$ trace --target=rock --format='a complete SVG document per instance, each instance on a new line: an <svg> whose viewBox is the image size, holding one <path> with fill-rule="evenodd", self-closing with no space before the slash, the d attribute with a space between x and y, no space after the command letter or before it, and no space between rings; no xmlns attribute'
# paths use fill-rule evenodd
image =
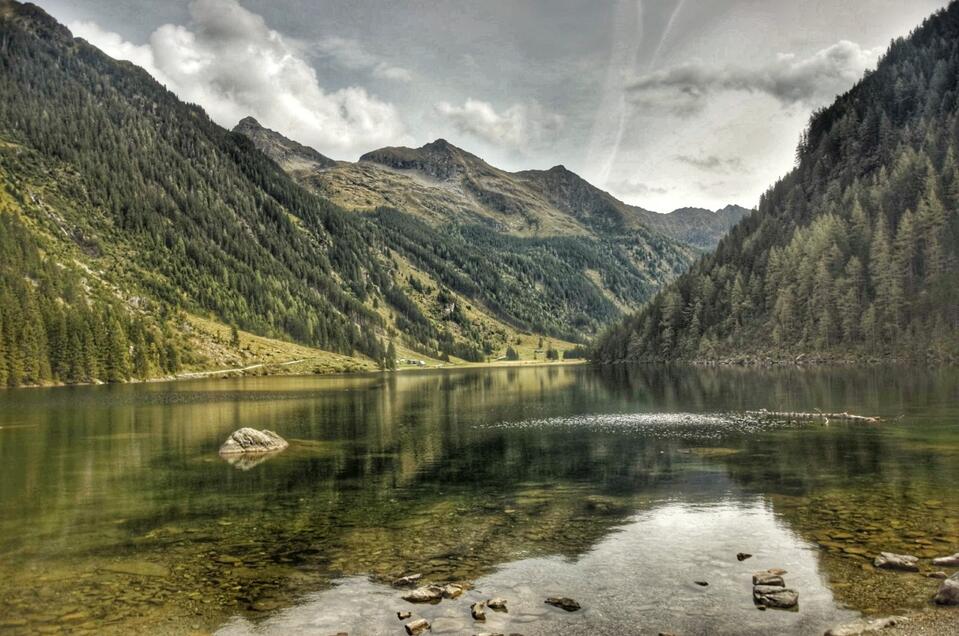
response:
<svg viewBox="0 0 959 636"><path fill-rule="evenodd" d="M697 581L694 581L695 584L702 587L706 587L710 584L706 581L702 581L701 580Z"/></svg>
<svg viewBox="0 0 959 636"><path fill-rule="evenodd" d="M443 597L449 599L454 599L458 597L463 594L463 587L459 585L455 584L449 584L443 587L442 592Z"/></svg>
<svg viewBox="0 0 959 636"><path fill-rule="evenodd" d="M933 564L937 566L948 567L954 567L959 566L959 552L950 556L937 558L932 559Z"/></svg>
<svg viewBox="0 0 959 636"><path fill-rule="evenodd" d="M798 603L798 592L792 589L774 586L766 586L758 585L753 588L753 597L755 602L760 605L771 608L788 609L795 607Z"/></svg>
<svg viewBox="0 0 959 636"><path fill-rule="evenodd" d="M109 564L101 568L103 571L134 576L151 577L156 577L161 578L169 576L169 571L165 566L155 563L147 561L125 561L116 563Z"/></svg>
<svg viewBox="0 0 959 636"><path fill-rule="evenodd" d="M942 605L959 605L959 571L947 579L943 580L934 598L935 603Z"/></svg>
<svg viewBox="0 0 959 636"><path fill-rule="evenodd" d="M766 576L782 576L788 573L786 570L779 568L770 568L763 571L757 571L753 573L753 577Z"/></svg>
<svg viewBox="0 0 959 636"><path fill-rule="evenodd" d="M397 613L397 617L400 621L405 620L409 619L412 615L412 613L408 611L398 611Z"/></svg>
<svg viewBox="0 0 959 636"><path fill-rule="evenodd" d="M497 597L486 601L486 606L495 611L507 611L507 600L503 598Z"/></svg>
<svg viewBox="0 0 959 636"><path fill-rule="evenodd" d="M782 576L771 574L767 572L761 572L759 573L755 573L752 578L753 585L764 586L772 586L785 587L785 583Z"/></svg>
<svg viewBox="0 0 959 636"><path fill-rule="evenodd" d="M562 609L568 612L573 612L582 608L579 603L572 599L567 597L550 597L545 600L545 603L549 604Z"/></svg>
<svg viewBox="0 0 959 636"><path fill-rule="evenodd" d="M245 427L233 432L219 449L220 455L229 455L243 453L257 453L278 451L286 448L288 444L284 439L274 432L268 430L258 431L252 428Z"/></svg>
<svg viewBox="0 0 959 636"><path fill-rule="evenodd" d="M825 636L858 636L869 633L878 631L898 624L906 620L904 617L896 616L891 617L872 619L861 619L835 627L825 632Z"/></svg>
<svg viewBox="0 0 959 636"><path fill-rule="evenodd" d="M421 577L422 579L422 574L417 573L401 577L393 581L392 585L395 587L406 587L414 585Z"/></svg>
<svg viewBox="0 0 959 636"><path fill-rule="evenodd" d="M472 604L470 609L471 613L473 619L477 621L485 621L486 618L485 613L485 603L481 602L477 602Z"/></svg>
<svg viewBox="0 0 959 636"><path fill-rule="evenodd" d="M874 566L878 568L905 571L918 572L918 558L910 555L903 555L887 552L882 552L874 559Z"/></svg>
<svg viewBox="0 0 959 636"><path fill-rule="evenodd" d="M417 588L402 596L403 599L412 603L428 603L439 602L443 597L443 588L435 585L430 585Z"/></svg>
<svg viewBox="0 0 959 636"><path fill-rule="evenodd" d="M752 555L748 553L743 553L741 552L736 555L737 560L741 562L748 559L752 557Z"/></svg>
<svg viewBox="0 0 959 636"><path fill-rule="evenodd" d="M418 619L405 625L405 629L408 635L415 636L426 630L430 630L430 623L425 619Z"/></svg>
<svg viewBox="0 0 959 636"><path fill-rule="evenodd" d="M930 578L943 580L948 578L947 573L940 571L930 572L926 574L926 578Z"/></svg>
<svg viewBox="0 0 959 636"><path fill-rule="evenodd" d="M501 633L482 632L474 635L475 636L505 636L505 635Z"/></svg>

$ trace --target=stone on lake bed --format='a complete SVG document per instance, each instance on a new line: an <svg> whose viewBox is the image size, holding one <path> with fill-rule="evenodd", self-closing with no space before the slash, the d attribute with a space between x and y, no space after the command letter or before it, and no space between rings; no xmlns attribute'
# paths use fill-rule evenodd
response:
<svg viewBox="0 0 959 636"><path fill-rule="evenodd" d="M936 571L934 572L930 572L926 574L926 578L938 579L943 580L948 578L947 573L940 571Z"/></svg>
<svg viewBox="0 0 959 636"><path fill-rule="evenodd" d="M752 578L753 585L785 587L784 579L779 575L772 574L768 572L760 572L754 574Z"/></svg>
<svg viewBox="0 0 959 636"><path fill-rule="evenodd" d="M919 572L918 562L918 558L910 555L904 555L887 552L882 552L874 559L874 566L878 568L904 571Z"/></svg>
<svg viewBox="0 0 959 636"><path fill-rule="evenodd" d="M549 604L562 609L568 612L573 612L582 608L577 601L567 597L549 597L545 600L545 604Z"/></svg>
<svg viewBox="0 0 959 636"><path fill-rule="evenodd" d="M748 559L752 557L752 554L740 552L736 556L737 560L741 562Z"/></svg>
<svg viewBox="0 0 959 636"><path fill-rule="evenodd" d="M757 571L753 573L753 577L765 576L769 575L774 576L782 576L788 573L785 569L779 568L771 568L761 571Z"/></svg>
<svg viewBox="0 0 959 636"><path fill-rule="evenodd" d="M405 629L408 635L415 636L426 630L430 629L430 623L425 619L418 619L405 625Z"/></svg>
<svg viewBox="0 0 959 636"><path fill-rule="evenodd" d="M421 578L422 578L422 574L417 573L401 577L393 581L392 585L395 587L405 587L413 585Z"/></svg>
<svg viewBox="0 0 959 636"><path fill-rule="evenodd" d="M261 431L248 427L244 427L233 432L220 448L218 452L222 455L271 452L282 450L288 447L288 442L276 433L265 429Z"/></svg>
<svg viewBox="0 0 959 636"><path fill-rule="evenodd" d="M402 596L403 599L412 603L428 603L439 602L443 597L443 588L435 585L430 585L417 588Z"/></svg>
<svg viewBox="0 0 959 636"><path fill-rule="evenodd" d="M462 586L455 584L448 584L443 587L442 594L444 598L450 599L454 599L458 597L463 594L464 590Z"/></svg>
<svg viewBox="0 0 959 636"><path fill-rule="evenodd" d="M785 609L789 609L795 607L798 603L798 592L792 589L775 586L764 586L758 585L753 588L753 598L756 603L770 608Z"/></svg>
<svg viewBox="0 0 959 636"><path fill-rule="evenodd" d="M947 579L943 580L934 598L935 603L941 605L959 605L959 571Z"/></svg>
<svg viewBox="0 0 959 636"><path fill-rule="evenodd" d="M125 561L102 566L101 570L112 573L129 575L133 576L156 577L165 577L169 576L169 571L165 566L155 563L147 561Z"/></svg>
<svg viewBox="0 0 959 636"><path fill-rule="evenodd" d="M950 556L942 557L933 559L933 564L937 566L952 567L959 567L959 552Z"/></svg>
<svg viewBox="0 0 959 636"><path fill-rule="evenodd" d="M904 617L896 616L873 619L861 619L832 628L825 633L825 636L858 636L869 633L879 631L883 629L897 625L906 620Z"/></svg>
<svg viewBox="0 0 959 636"><path fill-rule="evenodd" d="M503 598L497 597L498 598L489 599L486 603L487 606L495 611L507 611L507 600Z"/></svg>
<svg viewBox="0 0 959 636"><path fill-rule="evenodd" d="M412 615L412 613L408 611L398 611L397 614L397 618L400 620L404 620L409 619Z"/></svg>
<svg viewBox="0 0 959 636"><path fill-rule="evenodd" d="M485 603L481 602L477 602L472 604L470 609L472 618L477 621L485 621L486 618L485 613Z"/></svg>
<svg viewBox="0 0 959 636"><path fill-rule="evenodd" d="M708 587L709 583L706 581L700 580L696 580L698 581L694 581L695 584L702 587Z"/></svg>

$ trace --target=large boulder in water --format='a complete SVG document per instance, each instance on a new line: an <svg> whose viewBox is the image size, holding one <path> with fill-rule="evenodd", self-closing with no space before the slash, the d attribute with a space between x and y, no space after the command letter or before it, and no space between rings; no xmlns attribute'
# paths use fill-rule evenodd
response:
<svg viewBox="0 0 959 636"><path fill-rule="evenodd" d="M258 431L252 428L245 427L233 432L219 449L220 455L230 455L250 453L261 453L277 451L284 449L288 446L288 442L274 432L269 430Z"/></svg>
<svg viewBox="0 0 959 636"><path fill-rule="evenodd" d="M882 552L874 559L874 566L878 568L904 571L919 572L918 558L911 555L904 555L887 552Z"/></svg>

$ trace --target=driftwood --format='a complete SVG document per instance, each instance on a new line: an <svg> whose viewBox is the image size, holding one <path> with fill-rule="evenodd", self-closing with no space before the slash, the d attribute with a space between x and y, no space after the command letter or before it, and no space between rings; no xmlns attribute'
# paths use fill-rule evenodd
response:
<svg viewBox="0 0 959 636"><path fill-rule="evenodd" d="M881 418L874 416L867 416L852 414L847 412L837 413L827 413L817 410L814 412L785 412L769 411L765 409L757 411L746 411L746 414L759 417L768 417L780 419L799 420L811 420L822 419L828 424L830 420L853 421L867 423L877 423L881 422Z"/></svg>

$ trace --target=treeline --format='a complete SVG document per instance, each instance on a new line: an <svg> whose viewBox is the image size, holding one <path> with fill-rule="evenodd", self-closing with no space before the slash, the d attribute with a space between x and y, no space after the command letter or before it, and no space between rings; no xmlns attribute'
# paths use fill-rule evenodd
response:
<svg viewBox="0 0 959 636"><path fill-rule="evenodd" d="M71 383L100 381L114 382L176 373L180 369L182 348L169 322L160 323L144 316L136 318L115 302L91 297L79 274L44 257L33 235L13 212L0 209L0 386L34 385L55 382Z"/></svg>
<svg viewBox="0 0 959 636"><path fill-rule="evenodd" d="M959 104L959 3L954 3L925 22L910 38L895 41L877 68L830 107L815 114L797 149L797 168L763 195L758 211L738 225L712 255L705 257L640 311L599 338L592 355L597 361L709 359L752 354L775 357L808 352L857 357L952 359L959 357Z"/></svg>

